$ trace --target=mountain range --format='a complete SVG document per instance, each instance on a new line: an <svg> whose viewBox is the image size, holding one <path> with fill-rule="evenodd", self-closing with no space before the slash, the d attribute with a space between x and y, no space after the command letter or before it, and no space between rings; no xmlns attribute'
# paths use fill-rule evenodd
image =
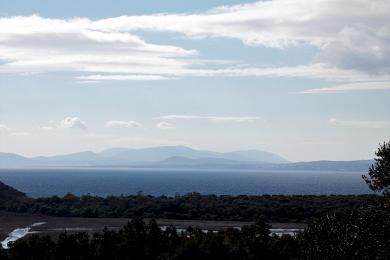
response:
<svg viewBox="0 0 390 260"><path fill-rule="evenodd" d="M349 171L366 171L373 162L372 160L348 161L326 161L304 162L292 163L277 154L258 150L250 150L227 152L226 153L203 150L197 150L183 146L163 146L161 147L155 147L139 149L119 148L114 148L97 153L89 151L62 155L48 156L42 156L29 158L10 153L0 153L0 168L18 168L41 167L126 167L149 168L206 168L213 169L217 168L224 169L264 169L287 170L325 170L332 171L336 170Z"/></svg>

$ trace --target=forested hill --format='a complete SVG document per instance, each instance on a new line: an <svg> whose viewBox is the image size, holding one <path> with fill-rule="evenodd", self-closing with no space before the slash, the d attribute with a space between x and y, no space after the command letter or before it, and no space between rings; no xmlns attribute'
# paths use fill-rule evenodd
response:
<svg viewBox="0 0 390 260"><path fill-rule="evenodd" d="M4 201L17 199L19 198L26 197L26 194L15 189L1 182L0 183L0 201Z"/></svg>

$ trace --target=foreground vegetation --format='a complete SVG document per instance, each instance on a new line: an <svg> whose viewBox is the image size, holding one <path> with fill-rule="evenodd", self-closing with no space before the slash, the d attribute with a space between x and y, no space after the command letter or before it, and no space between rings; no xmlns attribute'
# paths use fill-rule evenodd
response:
<svg viewBox="0 0 390 260"><path fill-rule="evenodd" d="M33 235L14 243L10 250L0 252L0 259L30 260L73 259L111 259L115 260L130 259L169 259L173 260L178 259L189 260L194 259L245 259L249 260L256 259L297 259L308 260L319 259L323 260L346 259L350 260L371 259L390 259L390 210L388 202L379 200L373 204L354 209L342 217L333 214L329 214L315 221L306 228L304 232L295 237L285 235L281 237L270 236L269 226L262 221L250 226L245 226L240 230L231 228L217 232L205 232L197 228L190 227L183 233L178 233L173 225L162 231L153 219L149 224L145 224L141 219L134 219L118 231L105 229L100 233L89 235L85 232L72 234L63 233L56 239L46 236Z"/></svg>

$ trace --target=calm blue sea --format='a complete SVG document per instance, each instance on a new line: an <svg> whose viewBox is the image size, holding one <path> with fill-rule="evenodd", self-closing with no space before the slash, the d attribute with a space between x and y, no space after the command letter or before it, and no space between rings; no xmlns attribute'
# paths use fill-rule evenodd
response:
<svg viewBox="0 0 390 260"><path fill-rule="evenodd" d="M94 169L88 168L80 169L70 168L65 169L0 169L0 181L9 185L34 197L42 197L56 195L63 195L69 192L79 195L88 193L94 195L105 196L109 195L134 194L140 191L144 194L173 196L177 192L182 195L191 192L199 192L203 194L231 195L248 194L246 195L269 194L362 194L369 193L367 186L361 178L362 173L350 172L277 171L221 170L174 170L114 168Z"/></svg>

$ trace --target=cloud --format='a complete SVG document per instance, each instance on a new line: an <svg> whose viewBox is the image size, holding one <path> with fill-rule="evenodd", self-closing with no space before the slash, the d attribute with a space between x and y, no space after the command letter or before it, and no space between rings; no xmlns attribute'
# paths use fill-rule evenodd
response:
<svg viewBox="0 0 390 260"><path fill-rule="evenodd" d="M246 122L252 122L260 119L259 117L249 116L238 116L234 117L230 116L209 116L189 115L167 115L159 117L159 119L172 120L207 120L217 122L239 122L237 123Z"/></svg>
<svg viewBox="0 0 390 260"><path fill-rule="evenodd" d="M10 135L24 137L26 136L29 136L31 134L27 132L14 132Z"/></svg>
<svg viewBox="0 0 390 260"><path fill-rule="evenodd" d="M114 148L119 146L122 147L143 148L155 147L162 146L176 146L178 145L191 146L192 144L182 140L161 139L155 138L132 137L131 137L125 137L121 138L115 138L107 140L106 143L109 147L114 147Z"/></svg>
<svg viewBox="0 0 390 260"><path fill-rule="evenodd" d="M354 69L374 74L386 74L390 73L390 24L388 18L387 22L381 25L373 26L369 26L366 24L352 24L345 27L339 32L337 40L327 43L322 46L320 51L313 61L331 64L339 68Z"/></svg>
<svg viewBox="0 0 390 260"><path fill-rule="evenodd" d="M142 126L141 124L135 121L108 121L107 123L106 121L105 127L112 128L137 128Z"/></svg>
<svg viewBox="0 0 390 260"><path fill-rule="evenodd" d="M218 7L201 13L181 13L123 16L97 20L91 20L86 18L60 19L45 18L37 15L5 17L0 18L0 72L5 73L28 73L58 71L74 71L85 74L77 78L82 82L89 83L111 80L162 80L193 76L200 77L292 77L317 78L350 82L389 80L390 66L390 21L388 17L390 2L386 0L357 0L345 1L331 0L327 1L319 0L273 0L244 4ZM318 50L312 63L302 66L274 68L265 68L252 65L244 67L238 62L233 66L229 66L223 61L200 59L196 50L177 46L148 43L136 34L141 31L154 32L174 32L193 39L218 38L237 39L248 45L275 48L286 48L311 45ZM210 68L209 63L217 65Z"/></svg>
<svg viewBox="0 0 390 260"><path fill-rule="evenodd" d="M61 120L60 125L63 128L69 128L80 129L85 130L86 128L86 124L80 118L76 117L66 117L65 119Z"/></svg>
<svg viewBox="0 0 390 260"><path fill-rule="evenodd" d="M0 124L0 132L10 132L11 130L12 129L3 124Z"/></svg>
<svg viewBox="0 0 390 260"><path fill-rule="evenodd" d="M54 129L54 127L50 126L44 126L40 127L41 130L46 131L50 131Z"/></svg>
<svg viewBox="0 0 390 260"><path fill-rule="evenodd" d="M390 52L390 20L388 19L390 7L390 2L386 0L373 1L369 0L358 0L344 1L332 0L328 1L318 0L309 1L305 0L275 0L271 1L258 1L254 3L218 7L202 13L186 14L160 14L136 16L123 16L95 21L93 27L109 31L131 32L138 31L155 31L180 33L192 38L202 39L209 37L219 37L237 39L248 45L259 45L277 48L285 48L303 45L312 45L320 49L316 59L321 63L327 63L337 67L367 71L384 72L389 72L390 66L389 56Z"/></svg>
<svg viewBox="0 0 390 260"><path fill-rule="evenodd" d="M84 81L84 83L95 83L101 81L120 81L139 80L147 80L151 81L158 80L164 80L173 79L173 78L161 76L162 75L91 75L87 76L82 76L76 77L80 80Z"/></svg>
<svg viewBox="0 0 390 260"><path fill-rule="evenodd" d="M390 127L390 121L348 121L340 120L333 118L329 119L329 121L330 124L335 126L352 127L361 128L380 129L389 129Z"/></svg>
<svg viewBox="0 0 390 260"><path fill-rule="evenodd" d="M176 127L173 124L163 121L156 124L156 126L157 128L165 130L173 129Z"/></svg>
<svg viewBox="0 0 390 260"><path fill-rule="evenodd" d="M78 79L80 79L79 83L97 83L103 81L114 81L137 80L169 80L176 79L179 77L271 77L276 78L280 77L293 78L323 79L333 81L348 82L371 81L383 81L390 80L390 75L380 74L382 75L375 75L364 73L354 70L341 69L321 63L289 67L266 67L238 66L226 68L212 69L180 69L168 71L161 70L154 73L160 73L160 75L148 75L144 74L138 75L131 74L111 75L101 75L79 76ZM129 68L116 68L117 70L107 68L109 71L117 73L130 73ZM147 73L147 71L142 71L142 73Z"/></svg>
<svg viewBox="0 0 390 260"><path fill-rule="evenodd" d="M30 134L29 132L21 131L15 131L11 128L3 124L0 124L0 133L4 133L8 135L15 136L21 136L19 137L29 136Z"/></svg>
<svg viewBox="0 0 390 260"><path fill-rule="evenodd" d="M186 60L181 58L197 56L197 51L170 45L149 44L139 37L128 32L121 32L117 30L109 31L96 28L91 20L85 18L65 19L52 19L34 15L30 16L0 17L0 68L3 73L21 73L63 71L71 71L103 73L130 73L136 75L138 79L142 77L150 79L150 75L159 75L160 70L164 72L179 70L189 65Z"/></svg>
<svg viewBox="0 0 390 260"><path fill-rule="evenodd" d="M246 77L250 76L255 77L276 77L299 78L322 79L345 82L376 81L390 81L390 74L373 75L364 73L354 70L341 69L334 67L330 67L329 65L322 63L313 64L290 67L259 68L253 67L242 67L221 69L210 71L197 71L198 75L203 76L237 77Z"/></svg>
<svg viewBox="0 0 390 260"><path fill-rule="evenodd" d="M362 91L383 90L390 90L390 82L363 82L361 83L342 84L330 87L314 89L305 90L300 92L300 93L307 94L338 93L340 93L352 91Z"/></svg>

